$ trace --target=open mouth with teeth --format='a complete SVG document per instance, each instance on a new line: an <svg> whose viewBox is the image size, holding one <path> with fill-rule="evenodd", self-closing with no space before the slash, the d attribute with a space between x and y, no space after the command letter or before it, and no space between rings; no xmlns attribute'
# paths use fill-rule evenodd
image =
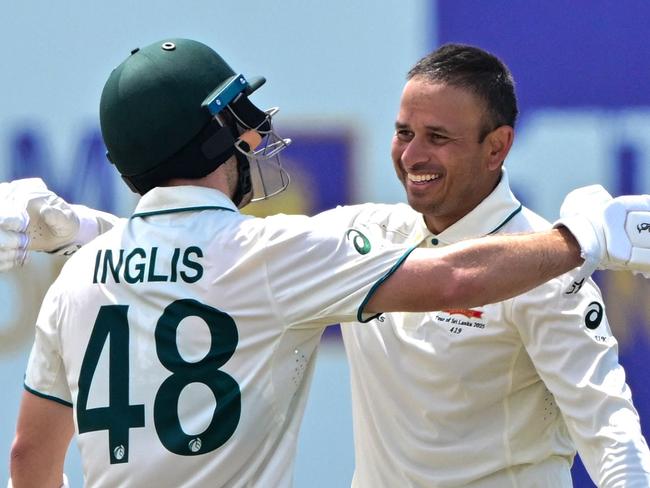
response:
<svg viewBox="0 0 650 488"><path fill-rule="evenodd" d="M410 181L416 183L422 183L438 179L441 176L438 174L412 174L408 173L407 176L409 180Z"/></svg>

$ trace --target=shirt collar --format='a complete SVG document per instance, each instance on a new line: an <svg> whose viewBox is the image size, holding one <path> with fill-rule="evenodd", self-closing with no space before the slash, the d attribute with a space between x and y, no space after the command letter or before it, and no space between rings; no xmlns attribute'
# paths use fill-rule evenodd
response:
<svg viewBox="0 0 650 488"><path fill-rule="evenodd" d="M144 195L137 204L134 213L131 217L141 217L158 214L205 210L210 209L231 211L238 212L236 205L224 194L216 189L194 186L172 186L168 187L155 187Z"/></svg>
<svg viewBox="0 0 650 488"><path fill-rule="evenodd" d="M501 178L495 189L469 213L439 234L434 235L427 229L423 216L419 220L419 233L424 236L435 237L441 244L451 244L465 239L479 237L495 233L517 214L521 211L522 206L511 191L506 170L503 167Z"/></svg>

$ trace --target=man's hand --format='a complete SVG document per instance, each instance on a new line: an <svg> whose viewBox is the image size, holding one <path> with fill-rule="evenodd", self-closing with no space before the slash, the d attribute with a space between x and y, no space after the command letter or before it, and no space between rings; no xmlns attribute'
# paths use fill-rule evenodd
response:
<svg viewBox="0 0 650 488"><path fill-rule="evenodd" d="M563 203L560 212L560 220L556 221L553 227L564 226L568 228L581 246L584 263L579 270L578 275L567 293L574 293L578 291L585 279L589 277L595 269L628 270L650 277L650 196L646 195L619 197L615 199L600 185L593 185L575 190L568 194Z"/></svg>
<svg viewBox="0 0 650 488"><path fill-rule="evenodd" d="M30 178L0 184L0 271L5 271L24 263L28 250L33 250L66 255L72 254L83 244L95 237L99 232L98 221L88 208L69 204L47 188L43 181L37 178Z"/></svg>

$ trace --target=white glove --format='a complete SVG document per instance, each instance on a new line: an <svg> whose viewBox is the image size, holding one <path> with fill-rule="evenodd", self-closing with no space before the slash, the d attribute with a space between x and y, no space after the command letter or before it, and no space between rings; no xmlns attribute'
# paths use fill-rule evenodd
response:
<svg viewBox="0 0 650 488"><path fill-rule="evenodd" d="M621 269L632 270L635 274L640 273L647 278L650 278L650 195L631 195L618 197L608 204L604 211L605 224L604 229L605 238L607 245L607 269Z"/></svg>
<svg viewBox="0 0 650 488"><path fill-rule="evenodd" d="M70 205L47 188L43 181L37 178L31 178L0 184L0 271L5 271L23 263L29 250L33 250L66 255L72 254L82 245L98 235L100 231L98 221L93 212L85 207L77 205Z"/></svg>
<svg viewBox="0 0 650 488"><path fill-rule="evenodd" d="M28 218L26 210L18 207L11 201L4 197L4 192L8 183L1 183L0 189L0 271L5 271L11 268L16 264L22 264L26 256L26 250L28 239L24 231L26 230Z"/></svg>
<svg viewBox="0 0 650 488"><path fill-rule="evenodd" d="M554 228L562 225L568 228L581 246L581 256L584 260L574 281L567 290L567 294L577 293L586 279L597 269L628 270L644 274L650 270L650 230L647 237L644 233L644 223L650 223L650 196L629 196L612 199L611 195L600 185L593 185L574 190L567 195L560 210L560 219L554 223ZM631 231L638 232L635 236Z"/></svg>

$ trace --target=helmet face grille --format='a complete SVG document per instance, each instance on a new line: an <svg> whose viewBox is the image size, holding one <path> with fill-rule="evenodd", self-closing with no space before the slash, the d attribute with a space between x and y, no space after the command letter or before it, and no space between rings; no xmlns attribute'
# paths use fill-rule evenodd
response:
<svg viewBox="0 0 650 488"><path fill-rule="evenodd" d="M252 201L257 201L269 198L285 190L290 182L289 174L282 166L279 154L291 144L291 140L287 138L281 138L275 131L273 127L273 116L280 110L276 107L263 112L264 116L256 126L251 127L240 118L233 108L229 106L229 110L236 122L242 135L235 145L236 150L247 158L251 166L250 171L252 182L253 196ZM252 132L254 137L246 136Z"/></svg>
<svg viewBox="0 0 650 488"><path fill-rule="evenodd" d="M253 192L252 202L268 199L284 191L288 186L290 182L290 176L286 169L281 166L279 157L274 161L268 159L263 163L258 160L251 161L251 181Z"/></svg>

